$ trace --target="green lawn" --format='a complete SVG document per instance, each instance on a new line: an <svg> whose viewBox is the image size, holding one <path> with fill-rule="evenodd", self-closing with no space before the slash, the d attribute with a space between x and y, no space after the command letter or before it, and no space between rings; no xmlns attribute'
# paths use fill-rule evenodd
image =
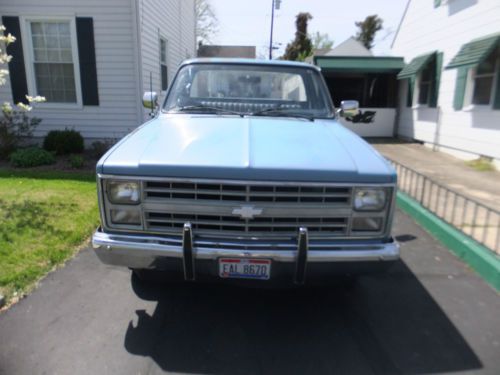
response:
<svg viewBox="0 0 500 375"><path fill-rule="evenodd" d="M96 195L96 187L94 173L19 171L0 169L0 292L9 300L16 294L21 295L29 291L41 277L56 266L71 257L91 234L99 223Z"/></svg>

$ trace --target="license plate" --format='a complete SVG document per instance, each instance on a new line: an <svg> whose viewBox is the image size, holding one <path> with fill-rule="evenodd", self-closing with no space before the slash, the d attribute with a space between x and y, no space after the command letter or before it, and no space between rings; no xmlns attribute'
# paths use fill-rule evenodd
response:
<svg viewBox="0 0 500 375"><path fill-rule="evenodd" d="M250 279L267 280L270 278L271 264L271 260L265 259L232 258L221 258L219 261L219 276L222 278L235 278Z"/></svg>

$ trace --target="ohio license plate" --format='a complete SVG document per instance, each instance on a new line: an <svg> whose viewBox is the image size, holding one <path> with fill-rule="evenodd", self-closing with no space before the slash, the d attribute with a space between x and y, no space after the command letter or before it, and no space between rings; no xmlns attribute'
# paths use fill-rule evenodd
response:
<svg viewBox="0 0 500 375"><path fill-rule="evenodd" d="M221 258L219 261L219 276L222 278L235 278L250 279L267 280L270 278L271 266L271 260L265 259L234 258Z"/></svg>

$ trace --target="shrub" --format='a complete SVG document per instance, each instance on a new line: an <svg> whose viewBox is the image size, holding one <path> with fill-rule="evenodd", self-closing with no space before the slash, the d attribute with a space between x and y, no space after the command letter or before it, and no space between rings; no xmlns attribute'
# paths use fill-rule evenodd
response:
<svg viewBox="0 0 500 375"><path fill-rule="evenodd" d="M91 144L90 152L93 157L97 159L101 158L114 144L116 142L113 140L107 140L103 141L96 141Z"/></svg>
<svg viewBox="0 0 500 375"><path fill-rule="evenodd" d="M45 150L54 152L58 155L63 155L75 153L79 153L83 152L84 148L84 142L83 138L80 133L74 130L67 129L62 131L50 131L45 138L43 143L43 147Z"/></svg>
<svg viewBox="0 0 500 375"><path fill-rule="evenodd" d="M43 165L49 165L55 163L55 158L53 154L47 151L40 148L34 147L30 147L32 148L21 149L14 152L10 155L10 161L13 166L22 168L33 167Z"/></svg>
<svg viewBox="0 0 500 375"><path fill-rule="evenodd" d="M21 105L13 107L6 103L1 108L2 115L0 119L0 159L4 159L19 147L25 139L30 137L33 131L41 121L41 119L34 117L29 117L28 114L31 107L20 104Z"/></svg>
<svg viewBox="0 0 500 375"><path fill-rule="evenodd" d="M70 164L72 168L77 169L79 169L83 167L85 162L84 158L82 156L78 155L71 155L69 159Z"/></svg>

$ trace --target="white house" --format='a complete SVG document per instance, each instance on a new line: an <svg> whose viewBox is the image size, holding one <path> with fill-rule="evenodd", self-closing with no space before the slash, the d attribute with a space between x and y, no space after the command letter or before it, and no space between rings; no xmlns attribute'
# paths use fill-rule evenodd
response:
<svg viewBox="0 0 500 375"><path fill-rule="evenodd" d="M493 159L500 166L500 0L409 0L408 4L392 46L393 55L404 56L407 64L398 76L400 80L400 93L397 131L400 136L418 140L459 157L472 158L483 156Z"/></svg>
<svg viewBox="0 0 500 375"><path fill-rule="evenodd" d="M142 94L152 86L153 91L164 92L177 67L183 59L196 56L194 0L8 0L1 0L0 21L18 40L6 49L13 59L9 64L10 79L6 85L0 87L0 102L8 101L16 103L25 100L25 94L46 96L47 102L36 105L34 115L42 119L34 136L43 137L49 130L71 128L81 132L86 139L120 138L142 123L148 114L141 104Z"/></svg>

